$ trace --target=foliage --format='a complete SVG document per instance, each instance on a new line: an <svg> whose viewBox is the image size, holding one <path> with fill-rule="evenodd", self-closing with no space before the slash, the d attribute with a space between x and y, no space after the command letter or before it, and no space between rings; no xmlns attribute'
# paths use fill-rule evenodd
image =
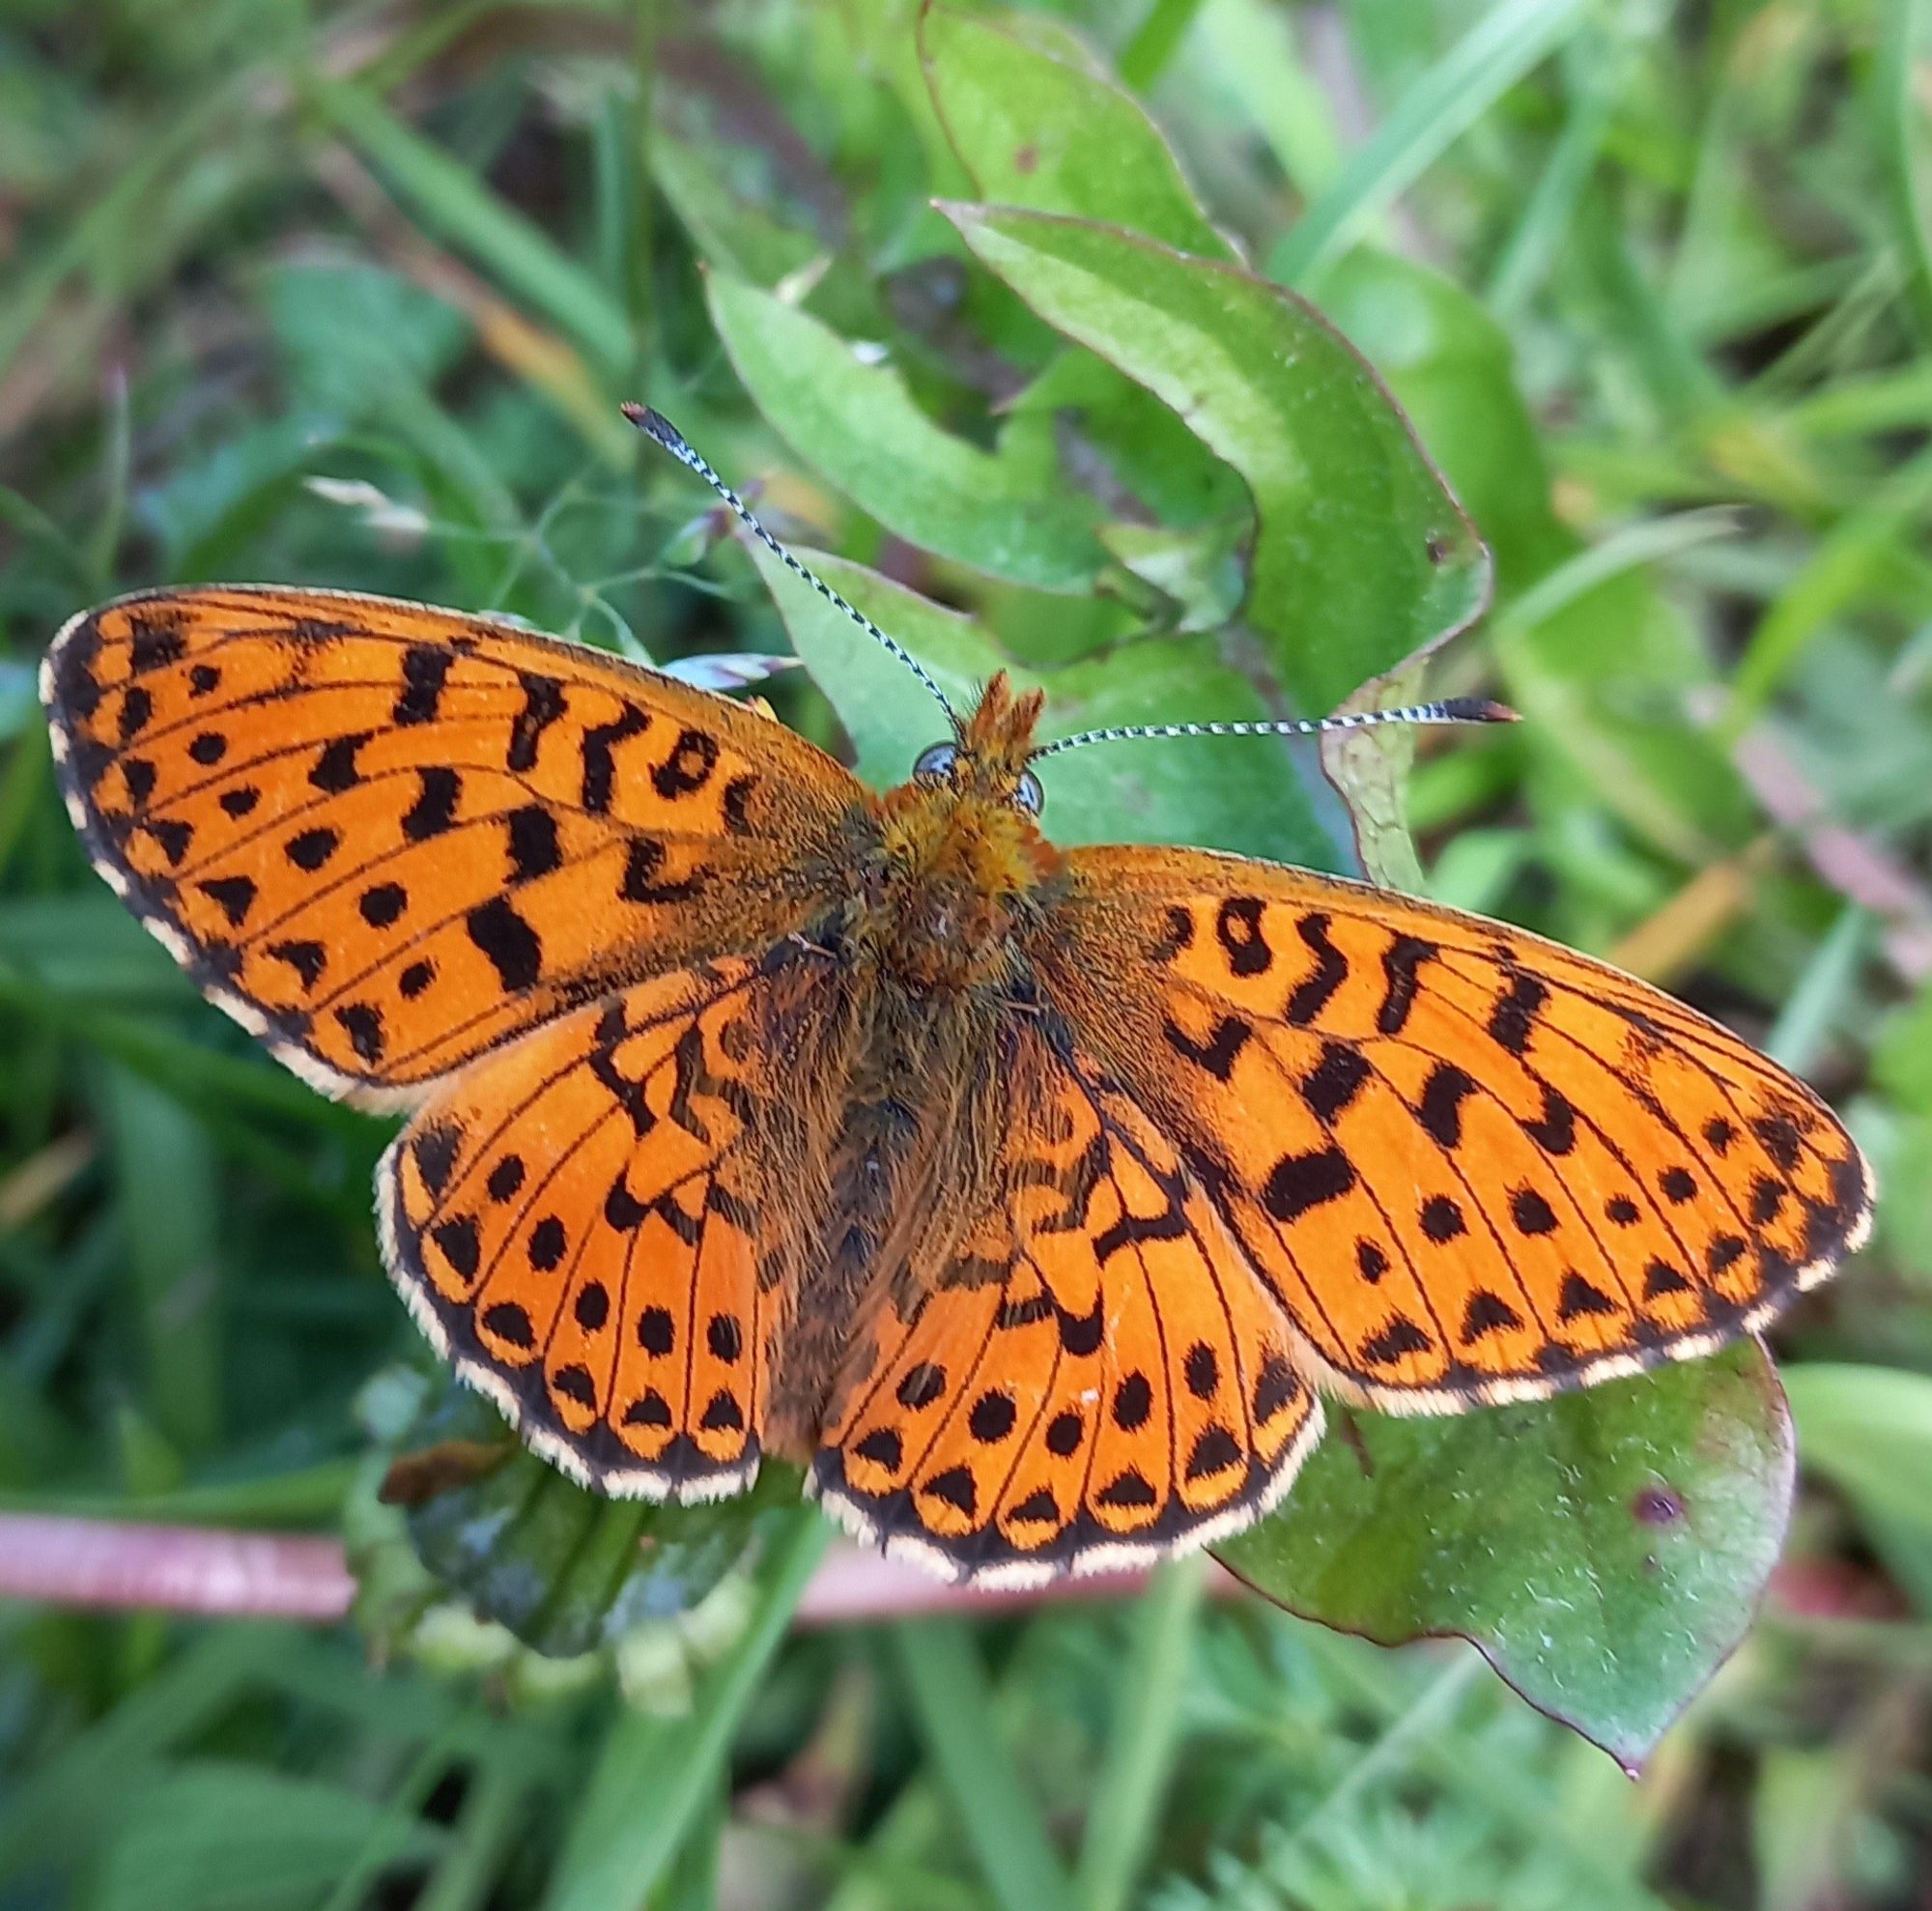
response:
<svg viewBox="0 0 1932 1911"><path fill-rule="evenodd" d="M297 8L257 0L169 10L118 1L0 22L0 1505L332 1530L348 1506L397 1658L376 1672L351 1634L9 1608L0 1613L0 1902L629 1906L746 1902L1239 1905L1888 1901L1920 1868L1924 1666L1932 1599L1932 894L1926 886L1932 276L1921 154L1931 27L1916 0L1730 0L1675 14L1609 0L1439 0L1290 11L1239 0L994 13L958 4ZM208 577L303 579L487 608L651 657L795 647L810 668L762 685L785 718L893 779L930 731L917 685L727 537L708 499L614 419L619 395L657 402L835 583L960 686L1004 658L1049 686L1059 726L1333 703L1475 613L1495 562L1496 611L1434 669L1439 689L1497 686L1527 721L1424 756L1406 793L1434 892L1608 954L1728 1016L1850 1108L1886 1188L1879 1247L1779 1336L1810 1482L1763 1624L1634 1786L1446 1645L1389 1654L1249 1604L1220 1607L1183 1568L1140 1601L783 1639L818 1534L781 1510L730 1619L668 1678L661 1635L631 1634L629 1676L561 1675L452 1628L387 1512L356 1403L377 1369L427 1360L379 1274L365 1192L383 1127L294 1084L206 1009L82 867L53 790L30 687L38 649L74 608L135 583ZM1745 1355L1612 1399L1332 1440L1285 1518L1238 1555L1296 1600L1383 1638L1471 1621L1525 1688L1634 1756L1729 1642L1776 1525L1782 1423L1762 1369ZM1191 841L1402 874L1401 765L1349 756L1346 810L1307 758L1262 744L1182 743L1054 760L1048 820L1061 838ZM1731 1616L1649 1651L1641 1602L1540 1622L1536 1598L1587 1600L1650 1575ZM615 1528L522 1497L533 1533L574 1522L568 1644L590 1640ZM412 1516L432 1557L491 1572L489 1477ZM1545 1516L1544 1469L1583 1508L1689 1509L1662 1537ZM1467 516L1439 490L1376 381L1393 390Z"/></svg>

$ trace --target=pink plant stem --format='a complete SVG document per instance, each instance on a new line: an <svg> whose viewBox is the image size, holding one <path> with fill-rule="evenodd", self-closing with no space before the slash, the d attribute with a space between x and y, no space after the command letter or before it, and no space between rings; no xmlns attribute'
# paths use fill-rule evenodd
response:
<svg viewBox="0 0 1932 1911"><path fill-rule="evenodd" d="M338 1540L320 1536L249 1532L69 1517L0 1514L0 1598L109 1610L162 1610L202 1615L273 1617L326 1625L346 1617L356 1587ZM842 1543L830 1551L803 1596L797 1616L800 1625L820 1626L941 1612L988 1612L1046 1599L1118 1597L1141 1586L1141 1573L1097 1575L1023 1592L979 1592L940 1582L917 1570ZM1234 1581L1216 1568L1216 1589L1232 1589Z"/></svg>

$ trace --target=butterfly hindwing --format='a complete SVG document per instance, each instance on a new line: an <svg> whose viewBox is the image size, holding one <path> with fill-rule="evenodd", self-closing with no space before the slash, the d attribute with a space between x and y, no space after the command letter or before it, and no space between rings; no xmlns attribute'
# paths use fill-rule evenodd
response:
<svg viewBox="0 0 1932 1911"><path fill-rule="evenodd" d="M1321 1428L1319 1403L1291 1359L1287 1326L1164 1140L1124 1094L1078 1052L1060 1052L1032 1022L1013 1035L1010 1105L991 1203L933 1281L887 1301L856 1351L813 1471L814 1489L861 1534L955 1577L1016 1584L1157 1557L1248 1525L1283 1494Z"/></svg>
<svg viewBox="0 0 1932 1911"><path fill-rule="evenodd" d="M76 617L48 652L43 683L63 790L87 847L103 875L213 998L313 1083L333 1094L405 1103L469 1059L620 983L724 951L759 951L811 918L858 812L859 787L845 770L801 738L743 707L604 654L452 611L314 590L219 586L144 592Z"/></svg>
<svg viewBox="0 0 1932 1911"><path fill-rule="evenodd" d="M1870 1212L1869 1173L1837 1119L1803 1085L1726 1030L1627 975L1521 931L1364 886L1206 852L1112 848L1071 852L1068 900L1039 955L1046 990L1168 1135L1330 1385L1391 1411L1441 1412L1588 1384L1668 1358L1692 1357L1764 1325L1864 1238Z"/></svg>
<svg viewBox="0 0 1932 1911"><path fill-rule="evenodd" d="M786 1047L785 1017L811 1013L810 978L779 954L760 962L731 958L641 984L566 1016L474 1064L420 1110L386 1155L377 1182L386 1261L415 1317L462 1374L497 1403L532 1446L575 1476L610 1494L692 1499L736 1492L755 1473L768 1412L773 1345L787 1296L772 1280L772 1242L786 1238L785 1203L796 1198L774 1059Z"/></svg>

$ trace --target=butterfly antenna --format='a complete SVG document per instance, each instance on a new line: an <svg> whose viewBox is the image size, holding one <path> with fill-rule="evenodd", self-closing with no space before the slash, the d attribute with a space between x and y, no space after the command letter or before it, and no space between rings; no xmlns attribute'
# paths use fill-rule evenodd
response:
<svg viewBox="0 0 1932 1911"><path fill-rule="evenodd" d="M1199 736L1321 735L1397 724L1438 725L1508 723L1518 721L1518 714L1507 706L1487 699L1454 698L1432 702L1307 721L1240 721L1111 727L1084 731L1052 741L1032 753L1035 760L1095 743L1146 738L1170 738Z"/></svg>
<svg viewBox="0 0 1932 1911"><path fill-rule="evenodd" d="M886 651L905 666L944 709L955 733L961 730L959 720L937 682L912 653L796 558L760 522L735 491L663 414L645 405L626 401L620 408L624 416L711 487L740 521L781 562L880 643Z"/></svg>

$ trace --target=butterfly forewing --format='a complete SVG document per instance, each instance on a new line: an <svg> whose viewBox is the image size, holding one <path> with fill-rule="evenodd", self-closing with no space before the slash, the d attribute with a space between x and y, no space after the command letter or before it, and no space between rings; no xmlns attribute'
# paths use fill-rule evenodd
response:
<svg viewBox="0 0 1932 1911"><path fill-rule="evenodd" d="M75 618L48 653L43 685L64 792L96 865L213 997L327 1092L397 1100L521 1032L637 977L719 953L761 951L824 908L827 882L851 861L860 787L839 765L790 732L736 705L621 661L451 611L310 590L213 587L143 593Z"/></svg>
<svg viewBox="0 0 1932 1911"><path fill-rule="evenodd" d="M1049 989L1181 1150L1190 1171L1293 1324L1316 1370L1339 1388L1395 1411L1442 1411L1580 1386L1667 1358L1692 1357L1765 1323L1865 1237L1871 1202L1867 1169L1842 1126L1806 1088L1724 1029L1608 966L1502 926L1358 885L1204 852L1094 848L1069 857L1073 896L1043 956Z"/></svg>

